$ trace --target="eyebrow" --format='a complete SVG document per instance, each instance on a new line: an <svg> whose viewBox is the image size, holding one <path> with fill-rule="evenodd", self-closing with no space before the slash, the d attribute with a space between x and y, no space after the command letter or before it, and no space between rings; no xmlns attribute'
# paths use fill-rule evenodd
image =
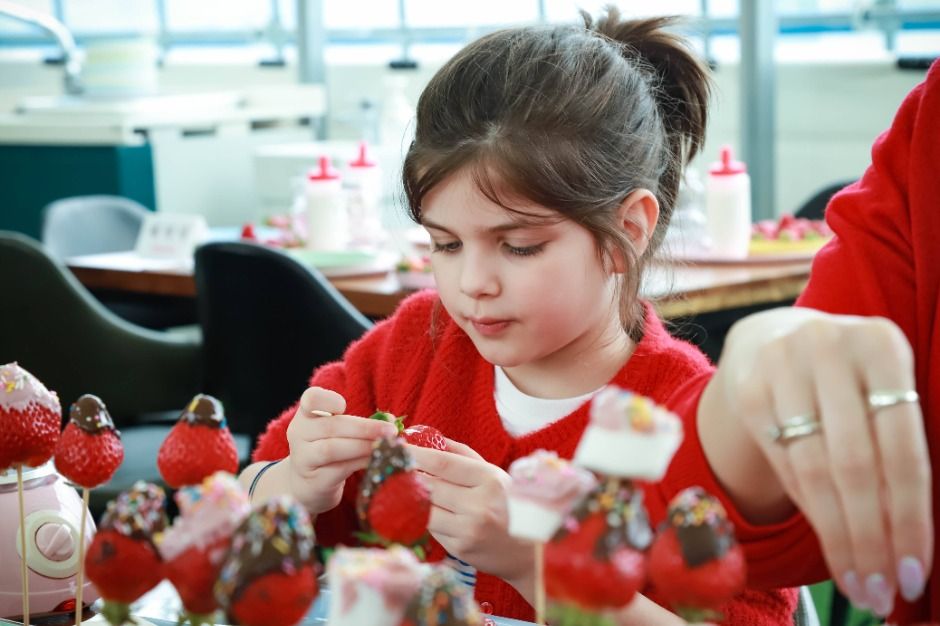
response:
<svg viewBox="0 0 940 626"><path fill-rule="evenodd" d="M519 219L493 226L485 230L490 233L500 233L527 228L536 228L548 226L549 222L539 219ZM422 226L444 232L453 235L453 232L444 226L422 217L421 222Z"/></svg>

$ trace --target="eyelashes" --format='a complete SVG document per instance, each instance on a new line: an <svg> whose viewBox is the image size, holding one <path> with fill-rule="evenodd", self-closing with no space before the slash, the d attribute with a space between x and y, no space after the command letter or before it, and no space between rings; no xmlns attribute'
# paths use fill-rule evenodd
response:
<svg viewBox="0 0 940 626"><path fill-rule="evenodd" d="M546 244L542 243L530 246L513 246L505 242L503 245L507 253L514 256L523 257L535 256L544 250ZM447 254L452 254L458 252L462 246L460 240L446 243L432 242L432 252Z"/></svg>

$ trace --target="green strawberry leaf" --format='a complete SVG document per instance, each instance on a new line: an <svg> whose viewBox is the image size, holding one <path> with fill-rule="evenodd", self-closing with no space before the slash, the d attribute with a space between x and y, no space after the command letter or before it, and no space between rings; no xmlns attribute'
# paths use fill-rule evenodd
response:
<svg viewBox="0 0 940 626"><path fill-rule="evenodd" d="M704 608L688 607L680 606L674 608L675 612L684 620L691 623L708 622L713 622L717 623L724 620L724 615L719 611Z"/></svg>
<svg viewBox="0 0 940 626"><path fill-rule="evenodd" d="M378 410L368 418L387 422L395 425L399 435L403 432L404 428L403 421L406 416L402 416L398 417L391 413L384 411Z"/></svg>
<svg viewBox="0 0 940 626"><path fill-rule="evenodd" d="M608 614L590 611L582 608L573 604L554 603L549 606L547 616L550 623L554 626L615 626L615 622L612 617Z"/></svg>

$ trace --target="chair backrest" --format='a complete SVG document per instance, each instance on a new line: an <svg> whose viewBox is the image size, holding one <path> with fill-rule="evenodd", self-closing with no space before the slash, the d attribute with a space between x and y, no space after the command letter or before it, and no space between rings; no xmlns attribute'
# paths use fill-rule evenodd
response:
<svg viewBox="0 0 940 626"><path fill-rule="evenodd" d="M307 267L281 251L250 243L209 243L198 248L195 255L195 275L197 291L197 307L205 349L204 389L222 400L232 431L258 435L271 419L298 399L307 386L311 373L317 366L340 358L348 345L370 328L371 322L354 308L318 270Z"/></svg>
<svg viewBox="0 0 940 626"><path fill-rule="evenodd" d="M129 250L134 248L144 218L149 211L137 202L123 197L104 195L68 197L51 203L43 209L42 224L42 242L54 257L64 259L72 256Z"/></svg>
<svg viewBox="0 0 940 626"><path fill-rule="evenodd" d="M81 394L94 393L103 399L119 426L141 413L180 410L199 389L201 366L201 345L194 340L166 336L128 323L108 311L77 281L70 271L49 255L37 241L18 233L0 230L0 265L4 278L4 295L0 315L0 363L17 361L58 394L65 410Z"/></svg>
<svg viewBox="0 0 940 626"><path fill-rule="evenodd" d="M830 200L834 195L845 187L854 182L854 179L837 182L826 186L818 191L801 205L795 213L796 217L818 220L824 219L825 210Z"/></svg>

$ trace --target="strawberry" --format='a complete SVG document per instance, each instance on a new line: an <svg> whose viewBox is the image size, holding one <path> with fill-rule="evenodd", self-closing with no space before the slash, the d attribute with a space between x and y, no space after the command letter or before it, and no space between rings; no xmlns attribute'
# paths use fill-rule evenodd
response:
<svg viewBox="0 0 940 626"><path fill-rule="evenodd" d="M55 465L60 474L76 485L91 489L105 483L111 478L123 460L124 452L120 436L104 404L97 396L87 394L80 397L70 408L70 420L58 441L55 451Z"/></svg>
<svg viewBox="0 0 940 626"><path fill-rule="evenodd" d="M375 540L381 543L398 543L409 546L418 543L426 537L430 511L430 497L427 487L414 468L414 462L399 440L380 438L375 443L369 465L361 482L357 502L357 512L367 540Z"/></svg>
<svg viewBox="0 0 940 626"><path fill-rule="evenodd" d="M230 547L232 534L248 514L250 508L247 494L234 477L223 472L217 472L198 485L180 489L175 496L180 512L173 525L165 534L160 545L160 552L166 563L166 576L178 591L183 607L180 622L188 622L194 626L213 623L212 614L218 607L213 589Z"/></svg>
<svg viewBox="0 0 940 626"><path fill-rule="evenodd" d="M61 426L61 408L58 397L30 373L14 362L0 366L0 470L23 465L35 467L46 463L53 455Z"/></svg>
<svg viewBox="0 0 940 626"><path fill-rule="evenodd" d="M419 590L406 608L399 626L435 626L441 624L457 626L483 626L484 618L472 596L471 590L457 579L455 572L447 566L436 565L423 579Z"/></svg>
<svg viewBox="0 0 940 626"><path fill-rule="evenodd" d="M129 604L158 584L163 579L163 561L153 542L153 537L166 527L166 517L163 509L165 498L163 490L154 484L138 482L130 490L119 495L117 499L109 503L107 510L87 552L84 563L86 576L96 587L105 600L102 612L111 624L119 625L130 619Z"/></svg>
<svg viewBox="0 0 940 626"><path fill-rule="evenodd" d="M314 544L313 528L306 510L297 502L285 495L270 500L248 515L233 535L231 548L215 588L216 599L232 623L247 626L291 626L299 622L306 614L318 593L316 565L313 552Z"/></svg>
<svg viewBox="0 0 940 626"><path fill-rule="evenodd" d="M221 403L212 396L200 394L194 397L162 444L158 453L157 464L161 475L168 485L174 488L201 483L204 479L217 471L235 473L238 468L238 458L234 440L226 424Z"/></svg>
<svg viewBox="0 0 940 626"><path fill-rule="evenodd" d="M447 443L442 433L437 429L431 426L425 425L415 425L404 429L401 434L407 443L416 446L444 451L447 451Z"/></svg>
<svg viewBox="0 0 940 626"><path fill-rule="evenodd" d="M687 619L696 621L722 619L718 609L743 589L746 578L746 567L742 548L735 542L733 528L720 502L699 487L691 487L679 493L669 505L666 524L656 538L650 553L650 579L660 595L681 615Z"/></svg>
<svg viewBox="0 0 940 626"><path fill-rule="evenodd" d="M389 412L378 410L370 416L369 419L383 421L394 424L396 427L399 435L402 433L404 428L403 423L404 416L399 417Z"/></svg>
<svg viewBox="0 0 940 626"><path fill-rule="evenodd" d="M545 547L545 579L547 595L561 605L555 609L558 625L600 623L604 618L595 614L627 605L644 584L646 573L644 551L653 538L642 499L642 492L623 479L610 478L584 498L566 518L558 532Z"/></svg>

